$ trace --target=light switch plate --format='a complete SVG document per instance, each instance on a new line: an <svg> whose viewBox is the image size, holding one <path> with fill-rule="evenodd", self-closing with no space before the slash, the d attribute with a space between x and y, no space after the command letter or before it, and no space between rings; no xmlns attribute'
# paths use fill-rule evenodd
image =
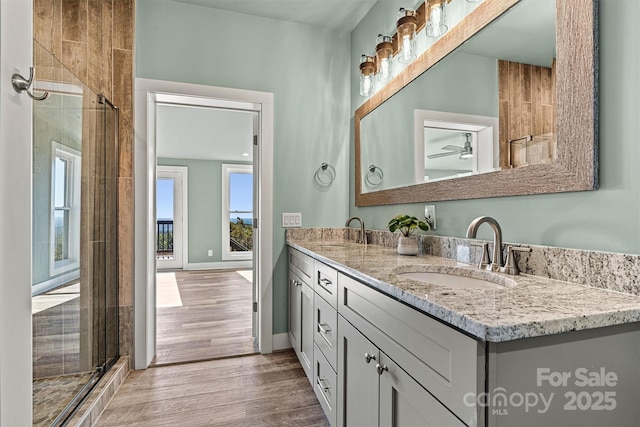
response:
<svg viewBox="0 0 640 427"><path fill-rule="evenodd" d="M425 205L425 217L427 221L430 225L432 230L436 230L436 206L434 205Z"/></svg>
<svg viewBox="0 0 640 427"><path fill-rule="evenodd" d="M291 228L302 227L302 213L282 213L282 228Z"/></svg>

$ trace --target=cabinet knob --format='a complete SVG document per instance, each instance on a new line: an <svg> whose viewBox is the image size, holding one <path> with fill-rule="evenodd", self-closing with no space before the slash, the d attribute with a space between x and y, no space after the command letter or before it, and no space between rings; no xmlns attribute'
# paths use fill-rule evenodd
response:
<svg viewBox="0 0 640 427"><path fill-rule="evenodd" d="M372 354L366 353L365 352L364 358L365 356L366 363L370 363L371 360L376 360L376 356Z"/></svg>
<svg viewBox="0 0 640 427"><path fill-rule="evenodd" d="M378 373L378 375L382 375L382 374L384 371L388 371L388 367L385 365L376 364L376 369Z"/></svg>

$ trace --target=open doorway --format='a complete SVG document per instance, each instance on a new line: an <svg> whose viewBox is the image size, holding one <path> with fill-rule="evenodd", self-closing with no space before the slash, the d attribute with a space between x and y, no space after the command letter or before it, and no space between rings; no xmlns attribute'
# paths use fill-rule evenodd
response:
<svg viewBox="0 0 640 427"><path fill-rule="evenodd" d="M153 364L159 365L242 355L258 352L253 308L256 295L254 275L254 220L258 216L254 206L254 178L257 166L253 161L254 141L259 140L259 112L246 110L243 106L202 106L187 102L160 102L156 108L156 242L157 276L156 299L156 356Z"/></svg>
<svg viewBox="0 0 640 427"><path fill-rule="evenodd" d="M135 205L136 218L135 223L135 332L135 369L143 369L150 365L156 353L156 268L155 187L157 154L156 129L158 106L164 103L239 109L258 113L254 125L259 131L253 145L254 153L253 162L256 166L254 174L256 185L253 192L256 196L254 215L259 221L254 221L254 250L257 249L252 261L255 265L253 279L255 285L254 305L257 309L256 324L258 345L261 353L271 353L274 347L280 348L283 344L287 334L279 334L274 345L273 324L273 190L273 93L207 86L184 83L137 78L135 84L136 122ZM194 254L189 248L189 260L183 271L191 267L192 258L202 253ZM211 261L211 268L216 266L215 261ZM190 183L192 171L189 170ZM191 238L189 246L194 245Z"/></svg>

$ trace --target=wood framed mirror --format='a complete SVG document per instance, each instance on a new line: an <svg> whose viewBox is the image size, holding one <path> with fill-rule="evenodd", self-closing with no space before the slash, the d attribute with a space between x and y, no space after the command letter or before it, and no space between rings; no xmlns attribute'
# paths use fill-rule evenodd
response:
<svg viewBox="0 0 640 427"><path fill-rule="evenodd" d="M417 183L413 156L405 161L414 183L393 185L386 189L366 188L366 174L369 170L369 159L362 159L363 144L372 144L371 140L363 141L362 120L377 117L373 112L392 98L394 103L404 91L410 91L412 82L433 68L455 50L491 24L524 2L533 2L537 0L484 0L471 12L355 111L355 188L356 206L369 206L410 203L594 190L598 188L598 89L597 0L555 1L556 57L553 64L555 76L553 87L555 117L552 121L555 143L551 161L514 167L506 163L505 145L512 156L510 140L515 140L513 135L507 137L500 121L496 158L500 165L499 170L480 174L469 174L451 179ZM398 144L393 138L385 137L374 144ZM393 177L394 171L382 168L385 179ZM531 114L526 111L519 111L522 115Z"/></svg>

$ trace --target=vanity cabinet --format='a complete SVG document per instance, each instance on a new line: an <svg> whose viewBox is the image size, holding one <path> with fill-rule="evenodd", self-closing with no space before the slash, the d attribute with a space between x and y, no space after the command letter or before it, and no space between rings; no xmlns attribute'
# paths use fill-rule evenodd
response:
<svg viewBox="0 0 640 427"><path fill-rule="evenodd" d="M350 426L355 425L408 426L416 425L451 426L477 425L480 411L474 403L467 405L464 398L468 393L476 394L484 380L484 344L434 320L347 276L339 273L338 287L338 425ZM357 420L367 420L366 424Z"/></svg>
<svg viewBox="0 0 640 427"><path fill-rule="evenodd" d="M538 426L637 426L640 413L637 397L640 393L640 321L622 319L620 324L610 321L608 316L616 316L614 304L621 304L616 293L605 303L594 298L592 309L587 306L594 326L584 329L559 331L555 322L573 315L573 300L561 295L557 310L519 316L517 309L530 302L510 293L511 300L501 302L506 319L492 317L493 321L478 325L494 338L514 330L521 332L502 340L487 341L449 325L446 320L466 321L463 315L453 310L437 312L439 319L417 308L430 303L428 295L405 294L401 286L390 286L370 273L354 272L335 263L335 268L290 247L290 339L332 426L428 426L509 427L517 425ZM520 283L525 294L535 302L541 286L526 285L529 278ZM588 288L576 288L576 291L607 297ZM608 312L598 312L602 304L608 304ZM468 298L463 304L480 303ZM433 311L440 307L431 301Z"/></svg>
<svg viewBox="0 0 640 427"><path fill-rule="evenodd" d="M335 426L337 394L337 303L337 271L294 249L289 248L289 340L331 424Z"/></svg>
<svg viewBox="0 0 640 427"><path fill-rule="evenodd" d="M313 321L314 294L311 281L314 269L314 259L294 249L289 249L289 336L290 342L309 380L313 383L314 346L313 341L314 332Z"/></svg>

